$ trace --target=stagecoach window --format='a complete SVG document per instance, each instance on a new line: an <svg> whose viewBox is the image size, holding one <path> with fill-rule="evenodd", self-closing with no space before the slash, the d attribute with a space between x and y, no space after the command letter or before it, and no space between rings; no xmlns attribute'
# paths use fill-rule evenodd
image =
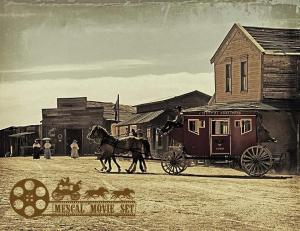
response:
<svg viewBox="0 0 300 231"><path fill-rule="evenodd" d="M238 128L240 127L240 120L235 120L235 127Z"/></svg>
<svg viewBox="0 0 300 231"><path fill-rule="evenodd" d="M221 121L212 121L212 135L225 135L229 134L229 125L228 121L223 121L219 120Z"/></svg>
<svg viewBox="0 0 300 231"><path fill-rule="evenodd" d="M188 131L193 132L191 133L199 134L199 120L195 119L189 119L188 122Z"/></svg>
<svg viewBox="0 0 300 231"><path fill-rule="evenodd" d="M202 120L200 122L200 128L205 128L205 122L206 121Z"/></svg>
<svg viewBox="0 0 300 231"><path fill-rule="evenodd" d="M252 131L252 123L250 122L253 122L249 119L245 119L241 120L241 134L244 134L249 132Z"/></svg>

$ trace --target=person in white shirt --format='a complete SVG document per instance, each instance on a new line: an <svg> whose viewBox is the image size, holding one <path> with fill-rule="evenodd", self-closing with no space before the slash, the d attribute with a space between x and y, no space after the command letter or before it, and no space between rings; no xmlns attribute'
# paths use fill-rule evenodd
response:
<svg viewBox="0 0 300 231"><path fill-rule="evenodd" d="M79 147L76 140L73 140L72 144L70 145L71 149L71 157L74 158L74 159L79 157L79 152L78 154Z"/></svg>
<svg viewBox="0 0 300 231"><path fill-rule="evenodd" d="M44 145L44 157L47 159L51 159L51 150L50 149L52 145L50 144L49 140L46 140L46 143Z"/></svg>

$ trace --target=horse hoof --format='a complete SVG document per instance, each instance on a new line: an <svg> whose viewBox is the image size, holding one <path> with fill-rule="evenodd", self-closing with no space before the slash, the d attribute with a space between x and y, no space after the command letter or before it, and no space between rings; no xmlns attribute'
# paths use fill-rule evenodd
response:
<svg viewBox="0 0 300 231"><path fill-rule="evenodd" d="M118 173L122 172L121 171L121 168L118 168Z"/></svg>
<svg viewBox="0 0 300 231"><path fill-rule="evenodd" d="M111 173L111 169L109 169L105 171L109 173L110 171Z"/></svg>
<svg viewBox="0 0 300 231"><path fill-rule="evenodd" d="M125 169L128 174L131 174L133 172L127 169Z"/></svg>

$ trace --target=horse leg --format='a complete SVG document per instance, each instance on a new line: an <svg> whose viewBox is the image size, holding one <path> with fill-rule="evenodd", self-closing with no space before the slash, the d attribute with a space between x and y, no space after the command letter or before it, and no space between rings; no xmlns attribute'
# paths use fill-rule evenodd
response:
<svg viewBox="0 0 300 231"><path fill-rule="evenodd" d="M112 159L116 165L118 169L118 173L122 172L121 171L121 168L119 164L117 162L115 156L112 156Z"/></svg>
<svg viewBox="0 0 300 231"><path fill-rule="evenodd" d="M107 168L103 162L103 157L102 157L99 159L102 166L101 172L102 171L103 171L107 169Z"/></svg>
<svg viewBox="0 0 300 231"><path fill-rule="evenodd" d="M139 165L141 172L144 172L145 171L143 165L143 158L141 155L139 158Z"/></svg>
<svg viewBox="0 0 300 231"><path fill-rule="evenodd" d="M138 159L137 158L133 161L134 165L133 163L133 169L132 167L131 173L135 173L136 169L136 167Z"/></svg>
<svg viewBox="0 0 300 231"><path fill-rule="evenodd" d="M132 173L132 169L134 164L134 159L128 169L125 169L127 173Z"/></svg>
<svg viewBox="0 0 300 231"><path fill-rule="evenodd" d="M106 172L111 172L112 167L111 166L111 157L109 157L107 158L109 165L109 167Z"/></svg>
<svg viewBox="0 0 300 231"><path fill-rule="evenodd" d="M147 168L145 160L141 154L140 160L139 158L140 164L140 168L142 172L147 172Z"/></svg>

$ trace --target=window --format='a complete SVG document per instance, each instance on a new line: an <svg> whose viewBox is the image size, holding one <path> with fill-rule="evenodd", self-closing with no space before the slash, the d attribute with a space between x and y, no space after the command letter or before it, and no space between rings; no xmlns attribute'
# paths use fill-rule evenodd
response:
<svg viewBox="0 0 300 231"><path fill-rule="evenodd" d="M163 145L162 140L162 135L158 132L155 130L155 146L158 148L162 148Z"/></svg>
<svg viewBox="0 0 300 231"><path fill-rule="evenodd" d="M238 128L240 127L240 121L239 120L235 120L235 127Z"/></svg>
<svg viewBox="0 0 300 231"><path fill-rule="evenodd" d="M227 92L231 92L231 84L232 86L231 81L231 75L232 77L231 70L231 64L226 64L226 81L225 85L226 83L225 90Z"/></svg>
<svg viewBox="0 0 300 231"><path fill-rule="evenodd" d="M242 61L241 64L241 91L247 91L248 89L247 71L247 63L246 61Z"/></svg>
<svg viewBox="0 0 300 231"><path fill-rule="evenodd" d="M188 122L188 131L196 134L199 135L199 128L201 128L201 122L197 119L189 119ZM204 122L203 120L202 122Z"/></svg>
<svg viewBox="0 0 300 231"><path fill-rule="evenodd" d="M206 121L202 120L200 122L200 128L205 128L205 122Z"/></svg>
<svg viewBox="0 0 300 231"><path fill-rule="evenodd" d="M242 119L241 122L241 134L244 134L249 132L252 131L252 123L251 119Z"/></svg>
<svg viewBox="0 0 300 231"><path fill-rule="evenodd" d="M228 135L229 133L229 121L225 120L214 120L216 121L212 121L212 135Z"/></svg>

